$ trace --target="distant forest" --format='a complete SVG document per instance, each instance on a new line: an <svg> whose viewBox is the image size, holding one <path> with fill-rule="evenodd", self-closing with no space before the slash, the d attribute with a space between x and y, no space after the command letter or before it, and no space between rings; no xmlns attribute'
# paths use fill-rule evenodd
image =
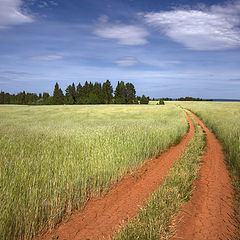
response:
<svg viewBox="0 0 240 240"><path fill-rule="evenodd" d="M174 99L172 98L166 98L154 99L153 97L153 101L154 100L158 101L156 100L172 101L213 101L213 99L204 99L200 98L186 97L182 97Z"/></svg>
<svg viewBox="0 0 240 240"><path fill-rule="evenodd" d="M151 99L144 95L140 96L136 96L136 91L134 85L131 83L126 83L126 84L122 81L118 82L115 91L114 91L110 81L108 80L102 84L97 82L94 83L86 81L84 85L79 84L75 87L75 83L73 83L67 87L64 94L58 83L55 84L55 85L52 97L49 93L45 92L39 94L33 93L27 93L24 91L17 94L12 94L1 91L0 96L0 104L11 104L34 105L60 105L67 104L71 105L76 104L139 104L148 104L150 99L151 100L159 101L160 99L159 104L164 104L163 100L166 101L213 101L209 99L194 98L192 97L182 97L177 99L167 98L155 99Z"/></svg>
<svg viewBox="0 0 240 240"><path fill-rule="evenodd" d="M211 99L203 99L199 98L187 97L182 97L175 100L178 101L214 101Z"/></svg>
<svg viewBox="0 0 240 240"><path fill-rule="evenodd" d="M79 82L77 86L73 83L67 87L64 94L58 83L55 84L54 90L52 96L46 92L38 94L34 93L27 93L24 91L17 94L12 94L1 91L0 96L0 104L12 104L45 105L55 105L70 104L68 105L77 104L136 104L148 104L150 98L143 95L141 97L137 97L135 88L132 83L126 83L126 85L123 81L119 81L116 88L114 92L110 81L108 80L102 84L97 82L94 83L86 81L83 86Z"/></svg>

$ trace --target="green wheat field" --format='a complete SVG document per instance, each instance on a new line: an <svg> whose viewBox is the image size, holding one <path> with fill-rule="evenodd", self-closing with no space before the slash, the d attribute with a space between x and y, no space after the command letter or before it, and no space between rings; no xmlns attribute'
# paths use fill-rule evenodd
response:
<svg viewBox="0 0 240 240"><path fill-rule="evenodd" d="M81 209L89 198L106 193L110 185L122 178L125 174L134 170L149 159L160 154L166 149L179 142L188 129L187 119L183 107L196 113L215 133L224 146L231 171L235 182L235 186L239 188L240 156L240 103L190 102L168 102L164 105L114 105L34 106L0 105L0 239L30 239L46 229L53 228L65 215L70 214L75 209ZM199 149L204 149L202 139L197 152L196 156L200 156Z"/></svg>

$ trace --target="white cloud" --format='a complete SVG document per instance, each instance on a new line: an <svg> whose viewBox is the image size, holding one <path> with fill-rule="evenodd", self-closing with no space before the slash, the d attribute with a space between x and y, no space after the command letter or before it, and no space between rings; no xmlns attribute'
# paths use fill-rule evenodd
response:
<svg viewBox="0 0 240 240"><path fill-rule="evenodd" d="M12 25L15 25L20 24L33 22L33 18L30 16L26 14L21 10L22 2L21 0L0 0L0 30L2 27L2 29Z"/></svg>
<svg viewBox="0 0 240 240"><path fill-rule="evenodd" d="M197 9L176 9L171 11L153 12L145 14L144 16L146 23L159 29L174 41L184 44L188 48L194 50L219 50L230 49L240 47L240 28L239 30L240 20L239 16L240 12L240 1L237 1L233 4L228 4L224 6L218 5L214 5L208 9L205 5Z"/></svg>
<svg viewBox="0 0 240 240"><path fill-rule="evenodd" d="M114 64L115 62L118 66L122 67L126 67L135 65L139 63L139 62L135 57L129 56L125 56L127 57L123 57L114 61Z"/></svg>
<svg viewBox="0 0 240 240"><path fill-rule="evenodd" d="M50 0L50 4L54 6L58 6L58 3L57 2L52 0L51 2Z"/></svg>
<svg viewBox="0 0 240 240"><path fill-rule="evenodd" d="M108 19L107 16L102 15L99 19L101 24L97 26L93 33L100 37L110 39L116 39L118 44L123 45L142 45L148 43L148 42L145 38L148 34L148 32L142 27L133 25L115 24L111 24L107 23Z"/></svg>
<svg viewBox="0 0 240 240"><path fill-rule="evenodd" d="M46 8L51 6L55 7L59 5L58 2L52 0L50 1L40 1L38 5L36 5L40 8Z"/></svg>
<svg viewBox="0 0 240 240"><path fill-rule="evenodd" d="M31 57L32 60L36 60L47 61L58 60L63 58L62 56L58 55L44 55L40 56L35 56Z"/></svg>
<svg viewBox="0 0 240 240"><path fill-rule="evenodd" d="M44 8L49 6L47 2L43 1L42 2L41 1L39 5L38 3L38 7L40 8Z"/></svg>

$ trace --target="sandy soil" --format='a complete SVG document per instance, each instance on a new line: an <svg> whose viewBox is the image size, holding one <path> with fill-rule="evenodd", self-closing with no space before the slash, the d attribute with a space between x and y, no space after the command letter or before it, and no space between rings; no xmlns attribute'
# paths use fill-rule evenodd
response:
<svg viewBox="0 0 240 240"><path fill-rule="evenodd" d="M154 159L150 160L139 169L136 173L127 175L114 186L110 190L107 195L102 198L90 200L82 211L75 212L68 222L59 224L56 229L52 233L37 239L52 239L52 237L58 235L60 240L65 239L69 240L76 239L82 240L87 239L91 240L98 239L109 239L116 231L120 229L121 225L130 218L134 217L139 209L146 204L147 199L151 196L154 191L157 190L173 166L174 162L178 160L183 151L188 145L195 134L195 130L192 122L188 115L187 116L190 127L189 132L185 135L180 143L176 146L172 147L161 155L158 159Z"/></svg>
<svg viewBox="0 0 240 240"><path fill-rule="evenodd" d="M239 239L236 234L237 229L234 225L234 204L233 189L225 162L225 158L221 144L216 138L214 134L209 131L203 122L199 120L196 115L193 114L206 133L207 141L207 147L206 152L202 158L203 164L200 169L200 177L195 183L196 188L190 201L186 203L176 218L176 222L181 221L177 226L177 231L175 236L172 240L182 239L189 240L198 240L233 239Z"/></svg>

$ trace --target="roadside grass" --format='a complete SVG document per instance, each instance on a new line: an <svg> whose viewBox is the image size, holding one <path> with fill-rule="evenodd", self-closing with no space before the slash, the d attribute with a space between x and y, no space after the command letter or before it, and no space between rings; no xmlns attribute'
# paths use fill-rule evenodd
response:
<svg viewBox="0 0 240 240"><path fill-rule="evenodd" d="M133 171L151 157L159 154L167 148L178 142L187 130L187 120L184 112L173 105L158 106L140 105L128 106L124 105L94 106L14 106L0 106L0 239L30 239L46 229L53 228L66 215L71 214L72 210L82 208L88 199L95 195L104 194L112 183L116 182L127 173Z"/></svg>
<svg viewBox="0 0 240 240"><path fill-rule="evenodd" d="M217 137L223 145L226 154L226 158L229 169L232 176L234 186L236 194L236 201L238 201L238 216L240 219L240 103L238 102L183 102L175 102L176 105L179 105L192 111L201 119L212 132L214 132ZM240 229L240 223L239 225L239 231Z"/></svg>
<svg viewBox="0 0 240 240"><path fill-rule="evenodd" d="M129 221L121 231L117 233L114 239L117 240L130 239L128 240L137 239L141 240L152 239L150 240L168 239L174 235L174 227L172 223L176 214L181 208L186 201L190 200L193 190L193 182L198 176L199 165L202 154L206 146L206 139L201 128L197 123L196 119L190 114L195 126L195 137L191 141L188 147L181 156L178 162L175 163L173 168L161 187L153 195L149 200L146 207L142 208L137 216L137 217Z"/></svg>

